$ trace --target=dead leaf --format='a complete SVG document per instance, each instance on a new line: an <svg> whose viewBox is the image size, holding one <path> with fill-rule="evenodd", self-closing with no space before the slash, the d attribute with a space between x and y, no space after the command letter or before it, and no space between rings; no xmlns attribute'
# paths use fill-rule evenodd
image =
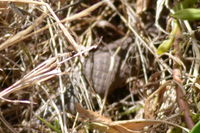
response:
<svg viewBox="0 0 200 133"><path fill-rule="evenodd" d="M178 127L188 132L188 130L176 124L168 122L169 121L159 120L151 120L147 119L137 120L133 120L115 121L111 121L110 119L103 116L97 113L90 110L86 110L79 105L81 104L76 104L76 108L79 113L80 113L80 117L90 120L91 123L89 124L92 129L96 129L102 132L111 133L138 133L143 131L144 127L149 126L156 124L166 124Z"/></svg>
<svg viewBox="0 0 200 133"><path fill-rule="evenodd" d="M85 109L81 107L81 105L77 103L76 106L77 113L78 111L81 117L89 120L95 122L105 123L106 124L111 122L113 121L109 118L103 116L96 112L94 112L90 110L85 110Z"/></svg>

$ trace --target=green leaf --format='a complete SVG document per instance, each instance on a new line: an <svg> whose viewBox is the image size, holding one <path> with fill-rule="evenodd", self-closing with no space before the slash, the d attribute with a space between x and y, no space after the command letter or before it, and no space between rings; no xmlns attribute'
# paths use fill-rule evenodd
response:
<svg viewBox="0 0 200 133"><path fill-rule="evenodd" d="M184 9L176 11L175 14L172 14L173 17L184 20L191 20L189 21L196 20L200 20L200 9L192 8L186 8L188 9Z"/></svg>
<svg viewBox="0 0 200 133"><path fill-rule="evenodd" d="M190 133L199 133L200 131L200 120L192 129Z"/></svg>
<svg viewBox="0 0 200 133"><path fill-rule="evenodd" d="M180 2L178 2L178 4L173 8L176 12L177 11L181 9L190 8L195 6L193 5L197 4L195 3L199 1L198 0L184 0Z"/></svg>
<svg viewBox="0 0 200 133"><path fill-rule="evenodd" d="M176 33L177 35L179 31L180 33L180 28L177 20L174 20L173 23L172 30L169 36L169 39L163 41L159 46L157 50L157 54L159 55L163 54L163 53L168 51L171 47L173 43L174 39L176 35Z"/></svg>
<svg viewBox="0 0 200 133"><path fill-rule="evenodd" d="M171 37L170 39L163 41L159 46L157 50L157 54L159 55L163 54L163 53L168 51L171 47L173 42L173 40Z"/></svg>
<svg viewBox="0 0 200 133"><path fill-rule="evenodd" d="M56 127L50 123L48 122L44 119L38 116L36 117L43 122L46 126L52 129L57 133L61 133L61 131L57 128L59 127Z"/></svg>

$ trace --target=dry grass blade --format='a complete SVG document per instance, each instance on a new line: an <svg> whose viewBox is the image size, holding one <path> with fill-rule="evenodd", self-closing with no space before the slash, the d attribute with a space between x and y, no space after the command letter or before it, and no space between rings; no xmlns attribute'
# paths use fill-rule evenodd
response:
<svg viewBox="0 0 200 133"><path fill-rule="evenodd" d="M9 124L4 118L0 112L0 121L8 128L11 133L19 133L17 132L16 132L14 128L13 129L12 125Z"/></svg>
<svg viewBox="0 0 200 133"><path fill-rule="evenodd" d="M61 73L57 71L56 66L57 68L56 62L56 58L51 58L42 63L37 67L27 74L23 78L19 80L15 83L6 89L1 92L0 93L0 98L11 93L24 88L27 87L31 86L36 83L40 83L41 82L49 79Z"/></svg>
<svg viewBox="0 0 200 133"><path fill-rule="evenodd" d="M68 40L72 45L75 49L76 51L80 51L80 48L73 38L70 34L68 30L61 22L57 16L48 4L43 2L40 2L39 4L42 5L44 5L48 10L54 18L60 27L64 34L67 38ZM27 30L26 32L26 30L23 32L17 35L16 38L22 37L21 36L26 34L30 32L35 26L33 27L29 27ZM28 3L32 3L32 5L36 1L30 1L26 2L22 0L15 1L11 0L9 1L15 2ZM14 39L9 41L13 42L13 40L18 40L14 38ZM5 48L5 45L7 45L7 42L6 44L5 43L2 47L4 46ZM38 4L38 2L36 2L37 4ZM9 44L11 45L9 42L8 43ZM1 47L0 49L1 51Z"/></svg>
<svg viewBox="0 0 200 133"><path fill-rule="evenodd" d="M133 1L127 0L70 0L46 0L42 1L34 0L0 0L0 108L1 109L0 120L1 125L0 132L21 132L38 133L45 132L74 133L89 132L126 133L137 133L141 132L150 133L170 133L177 129L182 133L189 132L182 126L188 119L184 121L183 117L188 118L192 111L192 119L195 125L200 119L199 114L200 93L199 88L200 53L198 47L200 39L199 38L198 21L187 22L189 21L176 20L181 29L179 32L182 41L173 46L176 36L172 35L175 31L174 18L170 17L181 8L199 8L200 2L187 0L181 1L157 0L159 1L147 0L137 0ZM183 101L188 102L188 106L183 105ZM160 47L164 49L159 56ZM193 128L193 124L187 127ZM123 37L125 41L120 41ZM179 89L181 92L175 91Z"/></svg>
<svg viewBox="0 0 200 133"><path fill-rule="evenodd" d="M37 18L33 24L24 30L19 32L15 35L4 42L5 43L0 44L0 51L5 49L6 48L15 44L17 40L18 41L19 40L28 34L35 28L40 24L41 24L43 20L46 16L47 15L43 14L41 16Z"/></svg>
<svg viewBox="0 0 200 133"><path fill-rule="evenodd" d="M34 23L34 24L30 26L26 29L18 33L14 36L6 41L4 43L0 44L0 51L19 42L24 40L27 39L27 38L39 33L49 28L49 25L46 26L37 30L32 33L30 33L33 29L39 25L46 16L45 14L47 13L45 13L38 18L37 19ZM104 4L103 0L102 2L99 2L81 12L66 18L62 20L50 25L51 26L52 26L60 22L63 23L72 21L88 15L93 11L103 4ZM74 46L77 47L79 46Z"/></svg>
<svg viewBox="0 0 200 133"><path fill-rule="evenodd" d="M59 55L59 57L53 57L45 61L39 65L27 74L21 79L19 80L15 83L9 87L4 90L0 92L0 98L4 97L4 96L16 91L39 83L45 81L58 75L62 73L63 72L57 71L59 70L58 67L65 62L69 61L70 60L75 57L79 56L86 52L87 52L92 49L96 48L96 46L93 46L78 53L73 56L63 60L58 63L57 60L60 57L64 57L69 56L69 54L65 54Z"/></svg>
<svg viewBox="0 0 200 133"><path fill-rule="evenodd" d="M43 5L43 3L41 2L36 1L32 0L0 0L3 2L10 2L23 3L32 4Z"/></svg>

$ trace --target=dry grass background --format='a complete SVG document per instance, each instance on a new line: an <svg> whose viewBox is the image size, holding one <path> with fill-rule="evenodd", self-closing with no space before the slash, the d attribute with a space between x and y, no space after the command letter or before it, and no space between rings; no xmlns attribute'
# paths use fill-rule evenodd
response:
<svg viewBox="0 0 200 133"><path fill-rule="evenodd" d="M186 94L184 98L188 101L194 123L199 120L199 82L198 77L199 65L198 26L198 22L188 23L180 21L183 32L182 58L178 59L172 53L173 50L162 55L158 55L156 52L157 47L167 38L171 21L169 16L170 12L176 2L167 4L161 2L148 0L146 4L141 4L143 0L132 1L126 0L105 1L95 0L48 0L44 1L12 0L0 0L0 89L0 132L5 133L47 133L54 132L58 133L77 132L95 132L92 128L91 123L87 121L94 112L100 113L94 115L105 122L104 115L114 121L123 120L144 119L163 120L173 122L174 126L168 124L164 122L160 124L154 124L144 130L149 133L162 132L169 132L176 130L177 133L183 132L175 124L186 127L185 122L176 101L176 94L173 75L173 61L177 62L183 66L182 75L183 83L182 88ZM135 52L133 58L138 59L134 64L136 68L134 76L130 76L125 87L116 90L113 94L108 97L108 101L104 104L104 99L89 88L82 72L82 63L90 50L97 49L100 42L110 43L125 36L131 37L134 41L131 45ZM76 113L75 102L78 102L83 108L95 111L84 119L81 119L80 115ZM197 36L192 35L191 27L195 31ZM126 130L127 133L132 131Z"/></svg>

